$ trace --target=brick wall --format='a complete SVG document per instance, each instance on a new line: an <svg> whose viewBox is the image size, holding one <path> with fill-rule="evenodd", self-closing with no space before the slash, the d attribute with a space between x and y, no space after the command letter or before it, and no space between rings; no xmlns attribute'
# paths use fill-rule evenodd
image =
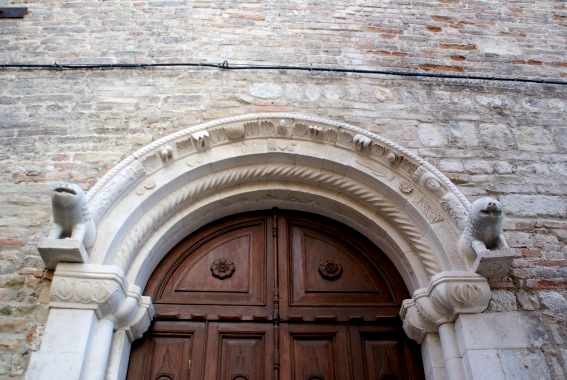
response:
<svg viewBox="0 0 567 380"><path fill-rule="evenodd" d="M44 271L35 245L48 232L50 213L49 193L54 182L73 181L87 189L126 155L160 137L202 121L244 113L279 111L308 113L353 124L378 133L424 157L451 178L470 199L488 194L501 200L507 213L505 228L509 244L521 252L510 277L491 283L494 293L489 312L519 311L530 316L541 330L543 344L535 351L523 352L525 359L542 356L544 365L529 375L558 379L567 377L567 154L567 86L536 83L329 73L285 70L261 71L226 71L203 68L169 68L106 70L41 70L0 68L0 365L0 379L22 379L30 352L38 348L47 313L50 273ZM549 0L329 1L71 1L0 1L0 6L27 6L30 13L22 20L0 20L0 64L17 63L53 64L191 62L219 62L334 67L525 78L567 81L567 2Z"/></svg>

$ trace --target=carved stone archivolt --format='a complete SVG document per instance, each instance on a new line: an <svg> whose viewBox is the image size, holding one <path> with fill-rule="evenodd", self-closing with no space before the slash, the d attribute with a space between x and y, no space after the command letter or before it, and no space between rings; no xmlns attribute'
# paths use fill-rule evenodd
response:
<svg viewBox="0 0 567 380"><path fill-rule="evenodd" d="M462 271L442 272L432 278L428 287L419 289L415 291L412 299L404 300L400 313L403 323L404 332L412 339L420 344L428 333L437 333L440 325L453 322L459 314L475 314L484 311L488 306L491 296L491 292L486 278L474 273Z"/></svg>
<svg viewBox="0 0 567 380"><path fill-rule="evenodd" d="M420 283L443 270L451 270L452 253L444 252L442 243L435 235L435 231L444 231L444 239L457 240L463 210L468 210L469 203L461 192L441 173L430 164L402 147L372 132L341 122L305 115L278 113L268 113L233 117L209 122L174 133L154 142L128 157L99 181L87 195L97 225L106 232L106 239L98 239L89 253L93 262L109 262L125 269L129 268L139 255L148 255L153 248L147 245L159 238L156 234L198 205L213 201L220 192L233 194L243 188L252 189L254 185L270 181L280 189L287 190L294 184L308 192L320 190L321 197L333 193L336 201L361 205L368 223L374 223L377 218L387 224L380 228L396 233L395 244L399 244L399 262L409 265L408 273L421 275ZM116 230L118 225L121 233L107 237ZM433 234L427 224L436 225Z"/></svg>

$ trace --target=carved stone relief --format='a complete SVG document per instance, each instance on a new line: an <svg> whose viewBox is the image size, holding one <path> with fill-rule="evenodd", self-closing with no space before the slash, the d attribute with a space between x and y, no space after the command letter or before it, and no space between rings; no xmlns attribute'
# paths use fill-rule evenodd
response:
<svg viewBox="0 0 567 380"><path fill-rule="evenodd" d="M399 189L402 193L407 195L408 194L412 193L414 189L413 185L410 182L406 181L402 181L399 186Z"/></svg>
<svg viewBox="0 0 567 380"><path fill-rule="evenodd" d="M444 220L434 207L426 200L420 196L412 200L412 202L420 211L428 221L429 223L433 224L438 223Z"/></svg>
<svg viewBox="0 0 567 380"><path fill-rule="evenodd" d="M107 186L101 189L95 185L87 195L87 199L92 213L95 224L99 222L109 209L113 205L117 202L117 200L128 192L132 186L136 184L140 179L146 175L144 168L138 161L133 161L131 164L121 169L120 166L111 170L107 175L109 178L107 182Z"/></svg>
<svg viewBox="0 0 567 380"><path fill-rule="evenodd" d="M195 146L197 150L203 150L209 147L209 135L208 131L204 130L206 131L201 131L191 134L191 137Z"/></svg>
<svg viewBox="0 0 567 380"><path fill-rule="evenodd" d="M172 193L147 212L125 237L114 259L114 263L121 267L127 267L134 253L154 229L159 227L162 223L179 210L185 207L187 203L208 195L210 191L214 191L260 178L267 179L271 178L286 179L307 183L316 183L320 186L343 192L354 198L366 203L371 207L392 219L393 223L408 237L425 266L427 272L431 275L440 272L440 266L435 257L427 240L409 217L389 200L376 192L372 189L357 182L331 172L323 171L319 169L292 165L269 164L236 168L229 171L220 172L209 178L197 179L192 182L192 186L186 187Z"/></svg>
<svg viewBox="0 0 567 380"><path fill-rule="evenodd" d="M450 193L446 193L441 200L441 206L444 211L448 214L455 224L459 230L463 230L465 227L466 220L468 216L468 212L458 198L454 195Z"/></svg>
<svg viewBox="0 0 567 380"><path fill-rule="evenodd" d="M195 150L193 143L191 138L186 138L180 140L176 142L176 146L177 150L181 156L183 156L192 152Z"/></svg>
<svg viewBox="0 0 567 380"><path fill-rule="evenodd" d="M162 161L159 154L154 154L148 156L143 159L142 164L144 167L146 171L150 173L155 171L161 167L162 165Z"/></svg>

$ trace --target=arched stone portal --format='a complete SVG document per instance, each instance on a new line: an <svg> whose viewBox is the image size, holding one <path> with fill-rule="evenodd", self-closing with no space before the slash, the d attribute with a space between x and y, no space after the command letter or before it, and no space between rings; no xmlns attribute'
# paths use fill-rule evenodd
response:
<svg viewBox="0 0 567 380"><path fill-rule="evenodd" d="M486 308L490 294L486 279L469 271L470 265L457 254L457 242L470 205L462 193L441 173L428 163L405 149L375 134L351 125L310 116L291 114L254 114L214 121L189 128L160 139L123 160L96 184L86 195L97 229L97 237L85 264L58 263L52 286L52 308L41 349L32 358L27 378L45 378L55 364L48 365L57 350L50 341L67 320L80 319L82 326L73 340L72 371L82 378L124 378L131 342L147 330L152 314L151 300L141 295L149 276L168 251L186 236L210 222L235 213L276 207L311 212L335 219L359 231L384 251L398 270L413 298L401 308L405 331L413 338L423 343L425 369L433 373L436 365L451 374L464 375L464 366L457 348L453 322L459 313L477 313ZM444 364L434 364L430 356L443 347ZM439 330L442 345L436 337Z"/></svg>

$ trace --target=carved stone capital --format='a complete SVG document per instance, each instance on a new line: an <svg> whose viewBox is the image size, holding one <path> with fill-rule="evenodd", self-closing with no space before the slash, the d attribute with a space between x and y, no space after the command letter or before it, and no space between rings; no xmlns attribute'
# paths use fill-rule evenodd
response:
<svg viewBox="0 0 567 380"><path fill-rule="evenodd" d="M454 272L442 272L432 278L428 287L416 290L412 299L404 300L400 313L403 323L404 330L409 337L421 343L427 333L437 332L440 325L454 321L459 314L475 314L484 311L488 306L491 294L487 279L475 273L456 271Z"/></svg>
<svg viewBox="0 0 567 380"><path fill-rule="evenodd" d="M128 285L123 272L120 268L110 265L80 264L61 263L57 267L52 283L50 307L62 309L76 309L93 310L99 319L110 319L114 324L116 330L126 330L128 335L131 340L137 339L146 331L149 326L154 314L153 306L150 297L142 296L140 288L135 285Z"/></svg>
<svg viewBox="0 0 567 380"><path fill-rule="evenodd" d="M51 298L50 307L55 308L78 309L87 309L94 310L99 318L101 318L113 313L119 306L126 296L127 288L122 270L117 267L104 265L84 264L59 263L55 272L51 288Z"/></svg>

